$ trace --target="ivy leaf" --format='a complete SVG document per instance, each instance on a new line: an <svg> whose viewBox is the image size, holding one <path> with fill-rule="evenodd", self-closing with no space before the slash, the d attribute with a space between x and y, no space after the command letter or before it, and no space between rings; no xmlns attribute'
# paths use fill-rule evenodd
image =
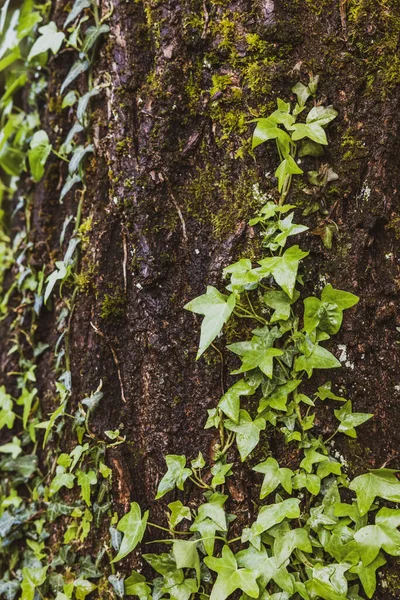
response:
<svg viewBox="0 0 400 600"><path fill-rule="evenodd" d="M196 570L197 580L200 584L200 560L197 548L198 540L177 540L173 542L172 551L178 569L190 568Z"/></svg>
<svg viewBox="0 0 400 600"><path fill-rule="evenodd" d="M306 87L303 83L297 82L295 86L293 87L291 91L297 96L297 100L300 107L303 107L306 103L309 97L312 95L307 85Z"/></svg>
<svg viewBox="0 0 400 600"><path fill-rule="evenodd" d="M355 428L370 419L375 415L367 413L352 413L352 401L347 401L341 409L334 411L335 416L340 422L338 430L343 433L350 437L354 438L358 437Z"/></svg>
<svg viewBox="0 0 400 600"><path fill-rule="evenodd" d="M30 149L28 152L28 159L33 180L37 182L42 179L44 172L44 167L52 148L47 133L41 129L33 135L30 145Z"/></svg>
<svg viewBox="0 0 400 600"><path fill-rule="evenodd" d="M90 486L96 485L97 479L96 472L92 470L86 473L86 472L78 470L77 473L78 480L78 484L81 489L81 496L87 506L91 506L90 494L91 496Z"/></svg>
<svg viewBox="0 0 400 600"><path fill-rule="evenodd" d="M118 530L124 533L123 539L117 555L111 562L113 563L121 560L131 552L132 552L137 545L142 539L145 532L149 511L146 511L142 517L139 505L135 502L130 504L130 511L119 520L117 527Z"/></svg>
<svg viewBox="0 0 400 600"><path fill-rule="evenodd" d="M351 483L349 488L355 492L357 497L357 502L361 516L365 515L369 510L376 496L383 498L389 501L400 502L400 482L395 476L396 470L384 468L382 469L370 470L370 472L356 477Z"/></svg>
<svg viewBox="0 0 400 600"><path fill-rule="evenodd" d="M26 567L22 569L22 574L23 578L21 584L22 594L20 600L33 600L35 595L35 590L41 585L45 582L48 566L44 567Z"/></svg>
<svg viewBox="0 0 400 600"><path fill-rule="evenodd" d="M124 576L120 574L113 574L108 577L108 580L112 587L115 593L119 598L123 598L125 594L124 581Z"/></svg>
<svg viewBox="0 0 400 600"><path fill-rule="evenodd" d="M246 396L255 394L256 387L250 384L245 379L241 379L231 386L221 398L218 404L218 408L230 419L235 422L238 422L239 418L240 402L240 396Z"/></svg>
<svg viewBox="0 0 400 600"><path fill-rule="evenodd" d="M281 257L275 257L264 259L258 262L262 267L256 271L264 277L272 275L277 283L287 294L291 298L293 298L299 262L310 253L304 252L296 245L287 249Z"/></svg>
<svg viewBox="0 0 400 600"><path fill-rule="evenodd" d="M192 470L188 468L185 468L186 462L186 457L182 455L166 455L165 460L168 468L167 472L162 479L159 484L157 492L156 499L163 497L166 493L172 490L176 487L181 490L183 490L184 484L187 478L191 476Z"/></svg>
<svg viewBox="0 0 400 600"><path fill-rule="evenodd" d="M151 600L151 589L146 582L146 578L142 575L133 570L132 569L131 575L124 581L125 595L131 596L138 596L140 600Z"/></svg>
<svg viewBox="0 0 400 600"><path fill-rule="evenodd" d="M333 564L325 567L321 566L317 566L313 568L311 573L312 579L306 582L306 590L310 593L312 598L321 598L325 600L347 600L347 581L343 573L349 569L349 565Z"/></svg>
<svg viewBox="0 0 400 600"><path fill-rule="evenodd" d="M75 593L76 600L85 600L86 596L95 590L98 586L92 582L85 579L79 578L74 581Z"/></svg>
<svg viewBox="0 0 400 600"><path fill-rule="evenodd" d="M269 118L262 118L257 120L257 124L252 137L252 149L256 148L259 145L269 140L276 139L280 134L280 130L277 126L275 121Z"/></svg>
<svg viewBox="0 0 400 600"><path fill-rule="evenodd" d="M230 420L225 420L224 423L225 428L236 433L236 442L240 455L242 463L257 445L260 437L260 431L265 429L266 425L266 422L264 418L258 418L253 421L248 412L244 410L240 410L239 425Z"/></svg>
<svg viewBox="0 0 400 600"><path fill-rule="evenodd" d="M278 244L280 247L284 247L287 241L287 238L290 236L297 235L309 229L306 226L293 223L294 213L290 213L285 219L278 221L278 228L280 229L281 233L274 238L274 242Z"/></svg>
<svg viewBox="0 0 400 600"><path fill-rule="evenodd" d="M319 463L327 461L327 456L319 453L313 449L306 449L304 452L305 456L301 462L300 467L304 469L309 473L313 472L312 471L312 467L315 463Z"/></svg>
<svg viewBox="0 0 400 600"><path fill-rule="evenodd" d="M271 291L264 294L263 299L265 304L271 308L275 310L271 317L270 323L274 323L281 320L285 320L289 319L290 315L290 306L299 299L300 293L296 290L294 290L293 296L292 300L284 291Z"/></svg>
<svg viewBox="0 0 400 600"><path fill-rule="evenodd" d="M303 172L301 168L297 164L290 154L287 154L278 167L275 172L275 176L278 180L278 191L281 192L283 188L287 175L298 174L302 174Z"/></svg>
<svg viewBox="0 0 400 600"><path fill-rule="evenodd" d="M284 385L278 386L275 389L267 398L262 398L259 404L258 412L261 413L268 407L272 408L276 410L285 411L287 410L287 403L289 394L296 390L299 385L302 381L299 379L287 381Z"/></svg>
<svg viewBox="0 0 400 600"><path fill-rule="evenodd" d="M293 132L292 137L293 141L297 141L304 138L308 138L317 143L324 145L328 144L327 138L324 130L321 125L317 122L313 122L309 124L300 123L292 125Z"/></svg>
<svg viewBox="0 0 400 600"><path fill-rule="evenodd" d="M75 0L74 4L64 24L64 28L66 28L68 24L75 20L79 15L85 8L89 8L91 5L91 0Z"/></svg>
<svg viewBox="0 0 400 600"><path fill-rule="evenodd" d="M81 51L86 55L101 35L108 33L110 29L108 25L103 23L98 27L94 26L88 27L85 33L85 37L83 43Z"/></svg>
<svg viewBox="0 0 400 600"><path fill-rule="evenodd" d="M326 399L330 399L335 400L342 402L346 402L346 398L338 396L331 391L332 386L331 382L326 382L326 383L319 387L317 392L315 394L316 397L323 401Z"/></svg>
<svg viewBox="0 0 400 600"><path fill-rule="evenodd" d="M231 468L233 465L233 463L224 464L220 461L215 463L211 469L211 473L213 476L211 483L211 486L214 488L219 485L223 485L227 476L232 475Z"/></svg>
<svg viewBox="0 0 400 600"><path fill-rule="evenodd" d="M209 498L207 503L200 505L198 509L198 514L195 520L195 523L199 523L207 519L211 519L217 526L219 531L227 531L226 513L223 507L228 497L215 491Z"/></svg>
<svg viewBox="0 0 400 600"><path fill-rule="evenodd" d="M279 503L261 507L256 521L251 528L255 535L259 535L274 526L282 522L286 518L292 519L300 517L300 510L299 506L300 500L296 498L290 498Z"/></svg>
<svg viewBox="0 0 400 600"><path fill-rule="evenodd" d="M288 573L287 568L289 561L279 564L278 560L274 557L269 557L268 553L262 543L259 550L251 546L245 550L239 552L236 556L237 561L239 566L251 569L255 574L262 590L272 580L286 593L292 595L294 590L293 585L293 576Z"/></svg>
<svg viewBox="0 0 400 600"><path fill-rule="evenodd" d="M264 498L274 491L280 484L288 494L292 494L292 484L291 479L294 472L287 468L280 468L278 462L273 457L269 457L266 461L260 463L253 468L254 471L264 474L264 479L261 488L260 495L260 499Z"/></svg>
<svg viewBox="0 0 400 600"><path fill-rule="evenodd" d="M67 75L62 85L60 91L62 95L65 90L78 76L84 72L89 68L90 64L87 60L78 59L72 66Z"/></svg>
<svg viewBox="0 0 400 600"><path fill-rule="evenodd" d="M303 355L296 358L294 367L297 372L299 372L303 370L307 372L309 378L311 376L314 369L324 369L337 368L341 366L341 364L331 352L317 344L315 344L309 356Z"/></svg>
<svg viewBox="0 0 400 600"><path fill-rule="evenodd" d="M307 115L306 120L306 124L315 123L321 126L325 126L333 120L338 116L338 112L331 106L314 106Z"/></svg>
<svg viewBox="0 0 400 600"><path fill-rule="evenodd" d="M47 24L39 28L39 33L41 34L34 43L31 49L27 60L30 61L36 56L50 50L55 54L58 52L64 39L65 35L63 32L58 32L57 25L52 21Z"/></svg>
<svg viewBox="0 0 400 600"><path fill-rule="evenodd" d="M353 294L339 290L335 290L329 283L322 292L320 300L314 297L309 297L304 300L304 327L306 331L310 333L317 327L321 330L326 332L330 335L336 334L339 330L341 326L343 318L343 310L352 307L358 302L359 298Z"/></svg>
<svg viewBox="0 0 400 600"><path fill-rule="evenodd" d="M283 354L282 350L270 347L274 340L267 336L263 337L255 335L250 341L231 344L227 346L229 350L241 356L242 362L242 366L238 369L232 372L232 374L237 374L249 371L258 367L265 375L271 379L273 374L273 358L277 356L282 356Z"/></svg>
<svg viewBox="0 0 400 600"><path fill-rule="evenodd" d="M219 528L213 520L207 518L199 522L196 518L196 522L190 527L190 531L198 532L202 539L204 546L207 555L212 556L214 552L215 539L215 535Z"/></svg>
<svg viewBox="0 0 400 600"><path fill-rule="evenodd" d="M249 290L253 289L258 285L259 278L252 269L252 264L250 259L240 259L239 261L223 269L223 276L231 275L230 285L226 287L230 291L236 290L241 291L244 289Z"/></svg>
<svg viewBox="0 0 400 600"><path fill-rule="evenodd" d="M374 525L368 525L362 528L354 534L354 539L357 543L357 550L359 553L364 567L372 563L378 555L380 550L383 549L389 554L393 556L400 556L400 532L386 524L379 523Z"/></svg>
<svg viewBox="0 0 400 600"><path fill-rule="evenodd" d="M312 495L316 496L319 494L321 486L321 480L319 476L314 474L305 473L299 473L295 475L292 482L294 489L299 489L306 488Z"/></svg>
<svg viewBox="0 0 400 600"><path fill-rule="evenodd" d="M185 309L195 313L204 315L201 330L200 343L196 359L199 358L209 346L220 332L223 326L229 319L235 307L236 301L234 293L227 297L220 293L217 289L212 286L207 286L207 293L196 298L185 305Z"/></svg>
<svg viewBox="0 0 400 600"><path fill-rule="evenodd" d="M369 598L373 598L376 590L376 571L387 562L382 553L379 553L375 560L368 565L367 566L363 566L362 562L355 566L350 569L350 573L356 573L358 576L363 586L365 592Z"/></svg>
<svg viewBox="0 0 400 600"><path fill-rule="evenodd" d="M274 546L274 555L276 558L279 565L285 562L289 558L293 551L297 548L307 553L312 553L312 548L308 533L304 528L298 528L289 531L282 535L280 535L275 539Z"/></svg>
<svg viewBox="0 0 400 600"><path fill-rule="evenodd" d="M65 468L61 466L57 466L56 471L56 475L52 480L50 484L49 492L49 496L53 495L57 492L63 487L67 487L68 489L72 489L74 485L75 475L71 473L66 473Z"/></svg>
<svg viewBox="0 0 400 600"><path fill-rule="evenodd" d="M190 508L183 505L181 501L178 500L167 505L171 512L169 519L172 528L175 528L183 519L192 520Z"/></svg>
<svg viewBox="0 0 400 600"><path fill-rule="evenodd" d="M210 569L218 573L217 579L212 589L210 600L224 600L230 596L235 590L239 589L252 598L258 598L259 594L259 590L254 572L250 569L243 569L238 567L235 556L226 544L223 548L221 558L207 557L203 560Z"/></svg>

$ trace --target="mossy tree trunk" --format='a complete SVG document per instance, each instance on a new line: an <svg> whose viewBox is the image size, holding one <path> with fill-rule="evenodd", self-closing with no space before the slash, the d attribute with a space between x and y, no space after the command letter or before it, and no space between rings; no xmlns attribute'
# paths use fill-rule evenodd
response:
<svg viewBox="0 0 400 600"><path fill-rule="evenodd" d="M246 1L204 0L134 1L114 0L109 36L99 51L95 76L110 85L93 102L92 131L96 153L87 164L87 188L82 209L87 238L82 246L78 293L70 325L70 342L73 394L71 410L102 381L104 396L90 424L100 438L105 430L119 428L129 441L107 452L113 472L115 509L122 513L133 499L152 511L152 520L163 519L164 503L154 501L156 486L165 469L164 454L212 455L215 437L202 429L207 409L215 406L229 377L232 358L211 350L198 362L194 361L201 320L181 309L187 301L203 292L207 283L222 288L221 269L231 260L243 256L257 257L257 239L247 222L259 205L253 193L254 183L273 195L276 185L272 174L278 164L273 147L250 152L251 119L273 110L276 98L291 99L291 88L299 79L307 83L309 74L320 75L319 91L340 113L330 130L326 160L340 177L318 200L322 210L302 219L309 226L306 286L311 293L320 289L322 280L362 297L330 350L344 359L344 368L331 376L354 401L355 410L376 413L356 442L342 443L338 449L348 462L351 475L384 464L395 466L400 443L399 332L400 278L398 240L400 234L399 191L400 81L400 6L396 0L270 0ZM38 263L50 264L62 256L58 241L65 215L73 211L78 199L71 193L61 208L58 203L59 166L55 159L34 197L32 238ZM47 106L43 109L48 130L58 124L60 140L71 125L61 118L56 88L70 66L68 52L55 59ZM235 479L229 483L237 514L247 514L257 499L256 476L238 464ZM53 410L54 364L49 352L39 360L38 379L44 411ZM47 311L39 322L39 338L46 343L55 343L55 313ZM263 444L285 460L283 442L266 431ZM318 234L336 223L332 250L325 249ZM292 192L291 202L305 208L311 201L298 185ZM55 19L61 18L67 2L55 1ZM321 431L330 425L319 413ZM387 600L389 592L385 589L376 597Z"/></svg>

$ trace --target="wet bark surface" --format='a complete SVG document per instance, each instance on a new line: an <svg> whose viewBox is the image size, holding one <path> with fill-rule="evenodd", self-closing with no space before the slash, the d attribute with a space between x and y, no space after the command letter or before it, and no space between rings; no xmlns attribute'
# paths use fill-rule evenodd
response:
<svg viewBox="0 0 400 600"><path fill-rule="evenodd" d="M360 304L345 317L344 326L329 348L344 360L344 368L328 375L353 400L354 410L376 414L354 442L341 442L337 447L347 460L352 476L372 467L399 465L400 403L398 342L400 279L398 240L400 233L399 199L400 70L396 74L393 55L400 30L400 9L396 2L353 1L344 11L333 1L279 0L201 2L186 0L141 3L114 0L108 39L99 54L95 77L109 84L93 104L93 133L96 155L89 163L83 217L91 219L89 239L81 251L81 272L85 275L70 324L74 405L103 382L104 398L92 421L92 430L101 437L105 430L119 428L130 442L109 451L108 459L113 468L115 509L122 513L134 500L151 509L153 522L164 518L164 502L154 502L156 486L165 469L164 454L211 455L216 439L203 429L207 408L214 407L229 379L233 358L226 356L223 365L214 349L198 362L194 361L201 320L181 307L212 283L222 290L221 271L233 258L258 255L254 231L245 224L258 207L252 195L253 183L274 194L276 159L273 148L256 150L256 163L249 150L250 119L272 110L276 97L291 98L291 87L310 73L320 74L319 93L340 112L329 132L330 144L325 159L340 177L319 200L326 210L302 219L311 228L301 245L311 251L306 263L306 290L313 293L328 283L361 296ZM63 217L77 205L72 193L61 209L57 201L58 174L50 167L48 177L35 196L33 240L40 256L42 246L47 257L55 259ZM239 464L231 488L233 511L246 516L257 497L257 476ZM44 407L51 410L52 365L45 354L39 365L38 379ZM335 222L338 230L331 250L325 249L315 231ZM54 314L43 314L39 327L41 341L53 343ZM265 433L263 443L289 464L293 457L287 456L282 440ZM68 55L55 59L54 84L68 68ZM310 199L296 186L290 200L304 208ZM317 424L325 432L330 422L322 409ZM386 588L377 594L378 600L397 596ZM46 106L46 120L50 127L57 115ZM61 2L56 5L56 17L64 8ZM315 167L311 159L304 169ZM223 351L223 339L216 342Z"/></svg>

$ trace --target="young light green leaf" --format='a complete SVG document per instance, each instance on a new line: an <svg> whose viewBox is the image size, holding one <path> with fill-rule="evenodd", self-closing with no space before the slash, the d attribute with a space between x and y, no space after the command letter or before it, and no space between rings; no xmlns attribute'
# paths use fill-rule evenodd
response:
<svg viewBox="0 0 400 600"><path fill-rule="evenodd" d="M306 371L310 378L314 369L328 369L341 367L341 364L331 352L317 344L315 344L311 353L308 357L304 354L296 358L294 367L297 372Z"/></svg>
<svg viewBox="0 0 400 600"><path fill-rule="evenodd" d="M281 162L275 172L275 175L278 179L278 191L281 192L287 176L294 174L302 174L303 172L301 168L297 164L293 158L288 154Z"/></svg>
<svg viewBox="0 0 400 600"><path fill-rule="evenodd" d="M312 553L312 548L309 536L306 530L301 528L297 528L289 531L282 535L276 536L274 544L274 555L276 558L279 565L283 564L290 556L295 549L297 548L307 553Z"/></svg>
<svg viewBox="0 0 400 600"><path fill-rule="evenodd" d="M359 552L363 566L367 566L373 562L378 555L380 550L383 549L389 554L393 556L400 556L400 532L385 524L379 523L380 524L370 525L362 528L354 534L354 539L357 543L357 551Z"/></svg>
<svg viewBox="0 0 400 600"><path fill-rule="evenodd" d="M39 33L41 34L36 40L31 49L27 60L30 61L36 56L50 50L55 54L58 52L64 39L65 35L63 32L59 32L55 23L52 21L47 24L39 28Z"/></svg>
<svg viewBox="0 0 400 600"><path fill-rule="evenodd" d="M185 468L186 462L186 456L170 455L166 455L165 460L168 468L167 472L162 479L159 484L157 492L156 499L163 497L166 493L172 490L176 487L183 491L184 483L188 477L192 474L192 470L188 468Z"/></svg>
<svg viewBox="0 0 400 600"><path fill-rule="evenodd" d="M300 293L296 290L294 290L293 296L292 300L285 292L276 290L277 291L270 291L264 294L263 299L265 304L271 308L275 310L271 317L270 322L271 324L281 320L285 320L289 319L290 315L290 306L299 299Z"/></svg>
<svg viewBox="0 0 400 600"><path fill-rule="evenodd" d="M363 566L362 562L355 566L350 569L350 573L356 573L358 576L368 597L368 598L372 599L374 595L376 590L376 571L387 562L382 553L379 553L375 560L367 566Z"/></svg>
<svg viewBox="0 0 400 600"><path fill-rule="evenodd" d="M221 461L217 461L210 470L213 477L210 485L214 488L219 485L224 485L226 477L232 475L231 468L234 464L232 463L223 464Z"/></svg>
<svg viewBox="0 0 400 600"><path fill-rule="evenodd" d="M178 569L190 568L196 570L197 580L200 584L200 560L197 548L198 543L199 545L199 540L177 540L173 542L172 552Z"/></svg>
<svg viewBox="0 0 400 600"><path fill-rule="evenodd" d="M125 595L130 596L138 596L140 600L151 600L151 589L146 582L146 578L142 575L133 570L128 578L124 580Z"/></svg>
<svg viewBox="0 0 400 600"><path fill-rule="evenodd" d="M212 589L210 600L224 600L233 594L235 590L239 589L252 598L258 598L259 594L259 590L254 573L251 569L242 569L238 567L235 557L229 547L226 544L223 548L221 558L207 557L204 560L208 568L218 573L217 579Z"/></svg>
<svg viewBox="0 0 400 600"><path fill-rule="evenodd" d="M62 95L65 90L77 77L88 69L90 65L88 61L84 60L78 59L72 66L65 79L62 85L60 91Z"/></svg>
<svg viewBox="0 0 400 600"><path fill-rule="evenodd" d="M309 97L312 95L307 85L306 87L302 82L297 82L295 86L292 88L292 92L297 96L297 100L300 107L304 106L306 103Z"/></svg>
<svg viewBox="0 0 400 600"><path fill-rule="evenodd" d="M65 473L65 467L59 466L56 469L56 475L52 480L50 484L49 492L49 496L53 495L63 487L67 487L68 489L72 489L74 485L75 475L71 473Z"/></svg>
<svg viewBox="0 0 400 600"><path fill-rule="evenodd" d="M315 106L311 109L306 118L306 124L315 123L321 126L325 126L337 117L338 113L332 106L323 106Z"/></svg>
<svg viewBox="0 0 400 600"><path fill-rule="evenodd" d="M323 145L327 145L328 143L325 131L318 122L313 122L309 124L298 123L293 125L293 130L292 138L295 142L304 138L308 138L317 143Z"/></svg>
<svg viewBox="0 0 400 600"><path fill-rule="evenodd" d="M110 30L109 26L104 23L99 26L92 26L87 29L85 33L85 36L82 48L82 53L87 54L101 35L108 33Z"/></svg>
<svg viewBox="0 0 400 600"><path fill-rule="evenodd" d="M185 305L185 309L195 313L205 315L201 327L201 334L199 347L197 355L197 360L202 355L220 332L223 326L228 320L235 308L236 300L234 293L227 297L221 294L217 289L212 286L207 286L207 293L196 298Z"/></svg>
<svg viewBox="0 0 400 600"><path fill-rule="evenodd" d="M142 517L139 505L135 502L130 504L130 511L119 520L117 527L118 530L124 533L123 539L117 555L111 562L113 563L121 560L131 552L133 551L137 544L141 542L145 532L149 511L146 511Z"/></svg>
<svg viewBox="0 0 400 600"><path fill-rule="evenodd" d="M35 590L45 582L48 566L44 567L26 567L22 569L22 576L23 578L21 584L22 594L19 600L33 600L35 595Z"/></svg>

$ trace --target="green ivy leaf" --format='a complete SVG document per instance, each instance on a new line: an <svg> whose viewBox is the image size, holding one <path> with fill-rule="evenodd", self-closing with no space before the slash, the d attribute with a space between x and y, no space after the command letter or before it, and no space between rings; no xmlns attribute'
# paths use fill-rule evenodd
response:
<svg viewBox="0 0 400 600"><path fill-rule="evenodd" d="M231 344L227 346L229 350L242 357L242 366L238 369L232 372L232 374L237 374L249 371L258 367L265 375L271 379L273 374L273 357L282 356L283 354L282 350L270 347L273 343L274 339L271 339L271 336L262 336L254 335L250 341Z"/></svg>
<svg viewBox="0 0 400 600"><path fill-rule="evenodd" d="M326 383L319 387L317 392L315 394L316 397L323 401L327 399L337 400L338 401L342 402L346 402L346 398L338 396L331 391L332 386L331 382L326 382Z"/></svg>
<svg viewBox="0 0 400 600"><path fill-rule="evenodd" d="M55 23L52 21L47 24L39 28L39 33L41 34L34 43L31 49L27 60L30 61L36 56L50 50L55 54L59 51L65 36L64 32L59 32Z"/></svg>
<svg viewBox="0 0 400 600"><path fill-rule="evenodd" d="M287 294L291 298L293 298L299 262L309 254L308 252L303 252L297 244L287 249L281 257L275 257L264 259L258 262L262 267L256 271L264 277L272 275L277 283Z"/></svg>
<svg viewBox="0 0 400 600"><path fill-rule="evenodd" d="M365 592L369 598L373 598L376 590L376 571L387 562L383 555L384 554L379 553L375 560L367 566L363 566L362 562L355 566L350 569L350 573L356 573L358 576L363 586Z"/></svg>
<svg viewBox="0 0 400 600"><path fill-rule="evenodd" d="M322 454L311 448L304 451L305 456L301 462L300 467L304 469L309 473L312 473L312 468L314 464L323 462L327 461L327 456Z"/></svg>
<svg viewBox="0 0 400 600"><path fill-rule="evenodd" d="M301 168L297 164L293 158L288 153L281 162L275 172L275 176L278 180L278 191L281 192L287 176L294 174L302 174L303 172Z"/></svg>
<svg viewBox="0 0 400 600"><path fill-rule="evenodd" d="M332 353L317 344L315 344L309 356L303 355L296 358L294 367L297 372L306 371L310 378L314 369L328 369L341 367L340 363Z"/></svg>
<svg viewBox="0 0 400 600"><path fill-rule="evenodd" d="M141 542L145 532L149 511L146 511L142 517L139 505L135 502L130 504L130 511L119 520L117 527L118 530L124 533L123 539L117 555L111 562L113 563L121 560L131 552L133 551L137 544Z"/></svg>
<svg viewBox="0 0 400 600"><path fill-rule="evenodd" d="M85 600L86 596L95 590L98 586L92 582L85 579L79 578L74 581L75 593L76 600Z"/></svg>
<svg viewBox="0 0 400 600"><path fill-rule="evenodd" d="M230 274L231 278L230 285L226 287L230 291L236 290L238 291L254 289L258 284L259 278L252 269L252 264L250 259L240 259L239 261L224 268L223 275L225 277Z"/></svg>
<svg viewBox="0 0 400 600"><path fill-rule="evenodd" d="M384 468L382 469L370 470L370 472L356 477L351 483L349 488L355 492L357 497L357 502L361 516L365 515L369 510L372 504L377 496L393 502L400 502L400 482L395 476L396 470Z"/></svg>
<svg viewBox="0 0 400 600"><path fill-rule="evenodd" d="M213 465L211 469L211 473L213 476L211 483L211 486L214 488L219 485L224 485L226 477L232 475L231 468L234 464L232 463L223 464L220 460Z"/></svg>
<svg viewBox="0 0 400 600"><path fill-rule="evenodd" d="M204 315L201 330L200 342L197 355L197 359L202 355L220 332L223 326L228 320L235 308L236 300L234 293L227 297L221 294L217 289L212 286L207 286L207 293L196 298L185 305L185 309L195 313Z"/></svg>
<svg viewBox="0 0 400 600"><path fill-rule="evenodd" d="M287 406L288 398L291 393L297 389L301 382L301 380L299 379L287 381L284 385L278 386L275 389L268 397L261 399L259 405L258 412L261 413L267 408L271 408L282 411L287 411Z"/></svg>
<svg viewBox="0 0 400 600"><path fill-rule="evenodd" d="M56 471L56 475L52 480L50 484L49 492L49 496L53 495L57 492L63 487L67 487L68 489L72 489L74 485L75 475L71 473L66 473L65 468L61 466L57 466Z"/></svg>
<svg viewBox="0 0 400 600"><path fill-rule="evenodd" d="M146 582L146 578L142 575L133 570L132 570L131 574L124 582L125 595L132 596L138 596L140 600L151 600L151 590L150 586Z"/></svg>
<svg viewBox="0 0 400 600"><path fill-rule="evenodd" d="M259 590L254 572L250 569L242 569L238 567L235 556L226 544L223 548L221 558L207 557L203 560L210 569L218 573L217 579L212 589L210 600L224 600L230 596L235 590L240 589L249 596L253 598L258 598L259 594Z"/></svg>
<svg viewBox="0 0 400 600"><path fill-rule="evenodd" d="M400 532L383 523L379 523L374 525L367 525L354 534L354 538L357 543L357 549L361 558L364 567L372 563L378 555L380 550L383 549L389 554L393 556L400 556Z"/></svg>
<svg viewBox="0 0 400 600"><path fill-rule="evenodd" d="M209 498L207 503L200 505L198 509L198 514L195 520L195 524L200 523L207 519L211 519L217 526L219 531L227 531L226 513L223 507L228 497L215 491Z"/></svg>
<svg viewBox="0 0 400 600"><path fill-rule="evenodd" d="M87 506L91 506L91 502L90 498L91 494L90 486L97 485L97 479L96 472L92 470L86 472L78 470L77 473L78 480L78 484L81 489L81 496Z"/></svg>
<svg viewBox="0 0 400 600"><path fill-rule="evenodd" d="M183 505L181 501L178 500L167 505L171 512L169 519L172 528L175 528L183 519L192 520L190 508Z"/></svg>
<svg viewBox="0 0 400 600"><path fill-rule="evenodd" d="M293 87L291 91L297 96L297 100L300 107L304 106L306 103L309 97L312 95L307 85L306 87L302 82L297 82L295 86Z"/></svg>
<svg viewBox="0 0 400 600"><path fill-rule="evenodd" d="M242 463L258 444L260 436L260 431L265 429L266 425L266 422L264 418L258 418L253 421L248 412L244 410L240 410L239 425L230 420L225 420L224 423L225 428L236 433L236 442L240 455Z"/></svg>
<svg viewBox="0 0 400 600"><path fill-rule="evenodd" d="M350 565L346 565L332 564L333 565L325 566L320 565L313 567L311 575L313 578L306 582L306 590L310 593L312 598L321 598L325 600L347 600L347 593L348 585L344 573L349 569Z"/></svg>
<svg viewBox="0 0 400 600"><path fill-rule="evenodd" d="M317 143L324 145L328 144L327 138L324 130L321 125L317 121L309 124L298 123L300 124L294 124L292 128L293 132L292 137L293 141L297 141L304 138L308 138Z"/></svg>
<svg viewBox="0 0 400 600"><path fill-rule="evenodd" d="M299 489L306 488L312 495L316 496L319 494L321 486L321 480L319 476L314 474L305 473L299 473L295 475L292 481L294 489Z"/></svg>
<svg viewBox="0 0 400 600"><path fill-rule="evenodd" d="M44 172L44 168L48 157L52 149L52 145L50 144L48 136L46 132L42 130L39 130L33 136L30 145L30 149L28 152L28 159L33 180L37 182L42 179Z"/></svg>
<svg viewBox="0 0 400 600"><path fill-rule="evenodd" d="M187 478L191 476L192 470L188 468L185 468L186 462L186 457L182 455L181 456L175 455L166 455L165 460L168 468L167 472L162 479L159 484L157 492L156 499L163 497L166 493L172 490L176 487L181 490L183 490L184 484Z"/></svg>
<svg viewBox="0 0 400 600"><path fill-rule="evenodd" d="M261 487L260 496L260 500L271 494L280 484L288 494L292 494L292 481L293 471L287 468L280 468L278 462L273 457L269 457L266 461L260 463L253 468L254 471L264 474L264 479Z"/></svg>
<svg viewBox="0 0 400 600"><path fill-rule="evenodd" d="M306 118L306 124L315 123L321 126L325 126L337 117L338 113L332 106L323 106L315 106L311 109Z"/></svg>
<svg viewBox="0 0 400 600"><path fill-rule="evenodd" d="M242 378L229 388L225 394L221 398L218 404L218 408L230 419L235 422L238 422L239 418L240 404L240 396L244 395L245 396L253 395L255 393L256 387L250 384L244 379Z"/></svg>
<svg viewBox="0 0 400 600"><path fill-rule="evenodd" d="M343 433L350 437L354 438L358 437L355 428L373 417L375 415L368 413L352 413L352 401L347 401L341 409L334 411L335 416L340 422L338 430Z"/></svg>
<svg viewBox="0 0 400 600"><path fill-rule="evenodd" d="M329 283L322 292L320 300L314 297L309 297L304 300L304 328L309 334L318 327L321 330L326 332L330 335L336 334L339 330L341 326L343 318L343 310L353 306L359 301L358 297L350 293L339 290L335 290Z"/></svg>
<svg viewBox="0 0 400 600"><path fill-rule="evenodd" d="M309 229L306 226L293 223L294 213L290 213L285 219L280 219L278 222L278 227L281 232L274 238L274 242L279 245L277 246L283 247L286 245L287 239L290 236L297 235Z"/></svg>
<svg viewBox="0 0 400 600"><path fill-rule="evenodd" d="M257 124L252 137L252 149L256 148L259 145L269 140L276 139L280 134L281 136L280 130L277 126L275 121L269 118L262 118L257 120Z"/></svg>
<svg viewBox="0 0 400 600"><path fill-rule="evenodd" d="M172 551L178 569L190 568L195 570L196 572L198 584L200 584L200 560L197 548L198 540L177 540L173 542Z"/></svg>
<svg viewBox="0 0 400 600"><path fill-rule="evenodd" d="M293 551L297 548L307 553L312 553L312 548L308 533L304 528L298 528L289 531L275 538L274 547L274 554L277 560L278 564L282 564L289 558Z"/></svg>
<svg viewBox="0 0 400 600"><path fill-rule="evenodd" d="M296 498L290 498L279 503L261 507L256 521L252 526L252 530L255 535L259 535L274 526L282 522L285 518L294 519L300 517L300 510L299 505L300 501Z"/></svg>
<svg viewBox="0 0 400 600"><path fill-rule="evenodd" d="M253 571L259 583L261 589L265 588L272 579L286 594L292 595L294 591L293 582L295 578L287 571L287 567L290 561L285 561L281 565L275 556L269 557L264 545L260 544L260 550L251 546L245 550L239 552L236 556L237 562L240 567L248 568Z"/></svg>
<svg viewBox="0 0 400 600"><path fill-rule="evenodd" d="M271 308L275 310L271 317L270 322L271 324L281 320L285 320L289 319L290 315L290 306L299 299L300 293L296 290L294 290L293 296L292 300L284 291L271 291L264 294L263 299L265 304Z"/></svg>
<svg viewBox="0 0 400 600"><path fill-rule="evenodd" d="M33 600L35 595L35 590L41 585L45 582L48 566L44 567L26 567L22 569L22 574L23 578L21 584L22 594L20 600Z"/></svg>

